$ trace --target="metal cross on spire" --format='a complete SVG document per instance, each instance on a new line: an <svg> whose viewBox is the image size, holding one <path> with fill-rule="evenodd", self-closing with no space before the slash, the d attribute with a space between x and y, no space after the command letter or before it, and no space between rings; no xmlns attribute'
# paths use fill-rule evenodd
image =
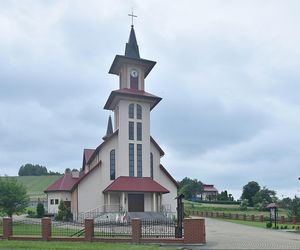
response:
<svg viewBox="0 0 300 250"><path fill-rule="evenodd" d="M133 18L136 17L137 17L137 16L133 14L133 10L130 15L129 13L128 16L131 16L132 21L131 19L132 23L131 25L133 28Z"/></svg>

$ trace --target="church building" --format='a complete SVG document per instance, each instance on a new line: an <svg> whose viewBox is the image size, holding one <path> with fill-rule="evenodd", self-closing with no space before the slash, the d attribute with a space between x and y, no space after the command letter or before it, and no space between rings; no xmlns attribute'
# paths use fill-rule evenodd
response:
<svg viewBox="0 0 300 250"><path fill-rule="evenodd" d="M160 162L165 153L150 134L150 113L162 99L145 91L145 79L157 62L141 58L140 56L134 29L132 24L128 43L125 48L125 55L116 55L108 72L119 77L119 88L111 92L103 108L113 112L113 119L109 116L106 136L103 137L103 142L95 149L84 149L82 168L81 172L72 171L65 174L45 190L48 198L48 213L58 213L59 200L63 200L70 209L76 219L80 215L95 212L176 212L176 200L178 184L166 169Z"/></svg>

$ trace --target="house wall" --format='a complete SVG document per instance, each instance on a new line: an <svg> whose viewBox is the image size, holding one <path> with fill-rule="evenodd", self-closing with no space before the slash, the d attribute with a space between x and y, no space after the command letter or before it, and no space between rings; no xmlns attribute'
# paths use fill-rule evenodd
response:
<svg viewBox="0 0 300 250"><path fill-rule="evenodd" d="M58 208L60 200L67 201L71 201L71 193L69 192L49 192L47 193L48 197L48 213L58 213ZM56 200L58 200L58 204L55 204L55 199ZM51 204L51 200L53 200L54 202L54 204ZM72 203L71 204L72 206Z"/></svg>

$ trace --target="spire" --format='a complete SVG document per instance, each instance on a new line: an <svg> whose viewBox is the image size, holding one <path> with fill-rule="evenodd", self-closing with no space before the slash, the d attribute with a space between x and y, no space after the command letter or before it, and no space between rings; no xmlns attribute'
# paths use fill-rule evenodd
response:
<svg viewBox="0 0 300 250"><path fill-rule="evenodd" d="M128 43L126 43L125 54L126 57L128 57L140 59L139 50L137 43L137 42L135 34L134 27L135 26L131 25L131 29Z"/></svg>
<svg viewBox="0 0 300 250"><path fill-rule="evenodd" d="M113 130L111 116L109 116L108 122L106 135L101 139L105 140L107 139L113 134Z"/></svg>

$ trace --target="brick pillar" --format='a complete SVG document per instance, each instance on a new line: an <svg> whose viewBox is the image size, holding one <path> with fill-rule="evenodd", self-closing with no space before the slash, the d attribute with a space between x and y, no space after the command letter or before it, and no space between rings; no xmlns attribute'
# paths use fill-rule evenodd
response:
<svg viewBox="0 0 300 250"><path fill-rule="evenodd" d="M85 219L85 241L92 241L92 240L94 236L94 220L92 219Z"/></svg>
<svg viewBox="0 0 300 250"><path fill-rule="evenodd" d="M184 244L193 244L206 243L205 224L205 220L203 219L184 219Z"/></svg>
<svg viewBox="0 0 300 250"><path fill-rule="evenodd" d="M10 217L4 217L3 220L3 237L4 239L8 239L11 235L12 237L13 231L12 218Z"/></svg>
<svg viewBox="0 0 300 250"><path fill-rule="evenodd" d="M141 233L141 220L138 218L134 218L131 220L132 226L132 243L140 243Z"/></svg>
<svg viewBox="0 0 300 250"><path fill-rule="evenodd" d="M297 222L297 217L296 216L292 216L292 224L296 224Z"/></svg>
<svg viewBox="0 0 300 250"><path fill-rule="evenodd" d="M50 237L51 239L51 219L49 217L46 217L42 218L42 239L47 241L47 239L48 241Z"/></svg>
<svg viewBox="0 0 300 250"><path fill-rule="evenodd" d="M281 224L285 224L285 217L283 216L280 217L280 222Z"/></svg>
<svg viewBox="0 0 300 250"><path fill-rule="evenodd" d="M264 220L264 216L262 215L260 215L259 220L261 222L265 221Z"/></svg>

